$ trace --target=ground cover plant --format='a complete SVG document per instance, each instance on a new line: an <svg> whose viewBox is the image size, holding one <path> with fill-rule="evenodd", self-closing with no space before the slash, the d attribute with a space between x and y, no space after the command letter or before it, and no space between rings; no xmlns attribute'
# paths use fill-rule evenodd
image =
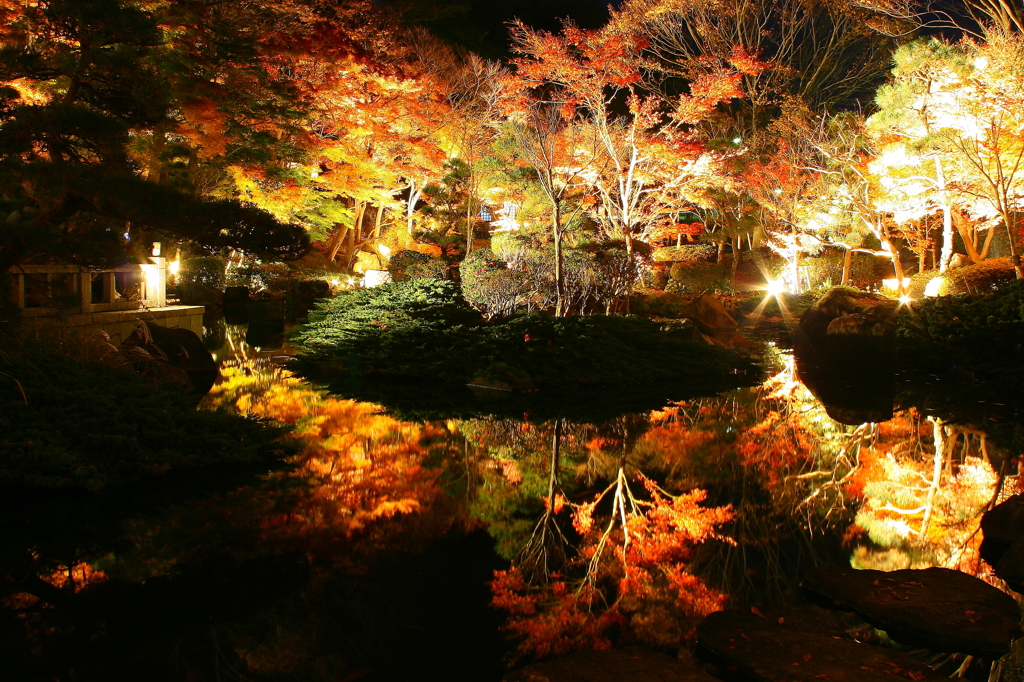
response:
<svg viewBox="0 0 1024 682"><path fill-rule="evenodd" d="M130 371L95 363L81 363L57 353L9 351L0 360L0 470L0 485L82 489L96 492L168 472L224 464L264 464L280 460L291 451L277 439L284 431L267 423L214 412L195 411L193 398L182 391L161 389Z"/></svg>
<svg viewBox="0 0 1024 682"><path fill-rule="evenodd" d="M628 316L597 316L554 318L539 314L485 320L464 301L456 284L435 280L417 280L340 294L320 303L307 322L294 334L300 370L312 377L343 374L353 379L384 378L407 382L459 385L481 378L524 390L553 391L652 385L670 388L742 372L756 374L753 363L734 352L695 340L692 331L681 326L669 328L651 320Z"/></svg>

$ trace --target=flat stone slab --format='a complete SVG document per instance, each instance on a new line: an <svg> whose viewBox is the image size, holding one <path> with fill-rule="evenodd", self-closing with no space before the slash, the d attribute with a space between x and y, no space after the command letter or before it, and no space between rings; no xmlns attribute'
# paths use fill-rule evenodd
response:
<svg viewBox="0 0 1024 682"><path fill-rule="evenodd" d="M727 670L757 682L894 682L900 678L922 682L937 682L948 680L910 656L896 651L857 642L840 629L837 622L823 617L817 608L799 609L791 607L756 610L748 609L734 609L711 614L697 627L697 641L700 654L708 655Z"/></svg>
<svg viewBox="0 0 1024 682"><path fill-rule="evenodd" d="M639 646L630 646L623 649L579 652L565 658L534 664L510 673L503 678L504 682L717 682L714 678L701 670L671 657Z"/></svg>
<svg viewBox="0 0 1024 682"><path fill-rule="evenodd" d="M1022 634L1020 608L1012 597L979 579L959 571L936 567L920 570L908 569L891 572L833 568L815 568L808 571L802 582L803 587L837 606L853 610L871 625L885 631L894 641L939 651L963 653L990 659L998 658L1010 651L1012 640Z"/></svg>

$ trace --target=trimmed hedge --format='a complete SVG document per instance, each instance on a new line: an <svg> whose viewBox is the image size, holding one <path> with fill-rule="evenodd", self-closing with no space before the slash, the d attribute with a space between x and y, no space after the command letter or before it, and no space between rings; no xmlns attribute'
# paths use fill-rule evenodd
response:
<svg viewBox="0 0 1024 682"><path fill-rule="evenodd" d="M670 271L671 282L667 285L667 290L688 295L701 295L712 291L730 292L732 288L729 278L729 266L699 261L694 262L678 263L673 266Z"/></svg>
<svg viewBox="0 0 1024 682"><path fill-rule="evenodd" d="M410 250L403 250L394 254L390 259L388 265L388 270L391 275L393 282L402 282L417 279L447 279L449 274L449 265L442 260L429 255Z"/></svg>
<svg viewBox="0 0 1024 682"><path fill-rule="evenodd" d="M683 330L665 330L656 322L636 317L600 316L557 318L536 314L488 323L463 300L456 287L446 282L416 280L352 292L345 292L318 304L309 321L292 336L298 350L297 367L308 376L384 377L437 384L464 384L479 376L528 378L536 387L557 391L593 387L669 385L699 379L712 379L730 375L737 367L751 372L754 366L732 351L693 341L691 333Z"/></svg>
<svg viewBox="0 0 1024 682"><path fill-rule="evenodd" d="M709 244L688 244L679 246L661 247L653 249L651 259L655 262L666 263L677 262L716 261L717 251L716 246Z"/></svg>
<svg viewBox="0 0 1024 682"><path fill-rule="evenodd" d="M225 287L225 277L226 265L224 259L216 256L188 258L181 261L180 269L177 279L179 286L198 284L214 290L222 291Z"/></svg>

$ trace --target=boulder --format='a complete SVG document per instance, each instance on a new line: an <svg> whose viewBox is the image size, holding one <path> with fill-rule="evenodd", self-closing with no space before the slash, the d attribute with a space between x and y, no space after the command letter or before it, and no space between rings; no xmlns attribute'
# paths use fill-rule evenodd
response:
<svg viewBox="0 0 1024 682"><path fill-rule="evenodd" d="M1012 597L983 581L960 571L934 567L920 570L909 569L887 572L882 571L819 567L809 570L802 582L802 587L828 603L854 611L867 622L886 633L896 642L940 651L962 653L994 660L1009 652L1013 640L1022 633L1020 626L1021 610Z"/></svg>
<svg viewBox="0 0 1024 682"><path fill-rule="evenodd" d="M250 293L249 288L245 286L231 286L226 288L223 297L223 307L225 317L233 324L242 324L246 322L247 306L248 306Z"/></svg>
<svg viewBox="0 0 1024 682"><path fill-rule="evenodd" d="M523 669L511 672L503 678L505 682L714 682L714 678L691 664L684 663L665 654L655 652L640 646L631 646L619 650L583 651L561 659L529 665Z"/></svg>
<svg viewBox="0 0 1024 682"><path fill-rule="evenodd" d="M715 340L709 342L730 348L732 340L737 336L738 324L722 303L716 296L708 294L700 297L690 304L689 313L690 318L702 334Z"/></svg>
<svg viewBox="0 0 1024 682"><path fill-rule="evenodd" d="M192 305L208 307L220 307L223 303L223 292L199 283L192 282L179 284L177 288L177 294L181 303L185 305Z"/></svg>
<svg viewBox="0 0 1024 682"><path fill-rule="evenodd" d="M332 296L332 287L326 280L305 280L298 283L294 293L295 315L298 317L306 317L317 301Z"/></svg>
<svg viewBox="0 0 1024 682"><path fill-rule="evenodd" d="M188 329L164 327L154 322L141 320L134 331L121 344L123 348L140 348L146 351L159 362L165 363L181 372L162 371L162 376L175 377L172 383L181 384L182 371L187 377L191 390L198 395L203 396L210 390L218 375L218 365L204 345L203 340L196 334Z"/></svg>
<svg viewBox="0 0 1024 682"><path fill-rule="evenodd" d="M885 421L892 418L895 393L896 348L894 319L899 305L887 297L837 286L817 300L802 316L793 341L799 377L823 403L832 418L844 424Z"/></svg>
<svg viewBox="0 0 1024 682"><path fill-rule="evenodd" d="M857 642L848 636L835 619L830 619L818 610L777 607L760 609L733 609L710 614L697 628L698 655L705 656L727 671L738 675L743 679L765 682L819 682L824 679L836 682L889 682L899 677L925 682L936 682L947 679L910 656L896 651Z"/></svg>
<svg viewBox="0 0 1024 682"><path fill-rule="evenodd" d="M983 540L980 549L981 556L993 569L996 575L1007 583L1010 588L1019 593L1024 593L1024 495L1014 495L984 514L981 521Z"/></svg>
<svg viewBox="0 0 1024 682"><path fill-rule="evenodd" d="M251 301L248 307L249 330L257 329L264 333L283 333L285 322L285 308L283 298Z"/></svg>

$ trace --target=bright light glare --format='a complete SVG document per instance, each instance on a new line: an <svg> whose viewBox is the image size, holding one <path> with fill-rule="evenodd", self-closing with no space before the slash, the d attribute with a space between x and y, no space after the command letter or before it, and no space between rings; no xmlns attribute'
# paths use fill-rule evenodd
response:
<svg viewBox="0 0 1024 682"><path fill-rule="evenodd" d="M768 281L765 289L770 295L777 296L785 292L787 287L784 281L780 280Z"/></svg>
<svg viewBox="0 0 1024 682"><path fill-rule="evenodd" d="M179 273L180 267L180 260L170 261L167 265L167 269L170 275L175 276Z"/></svg>
<svg viewBox="0 0 1024 682"><path fill-rule="evenodd" d="M740 144L742 141L743 140L739 137L736 137L732 140L734 144Z"/></svg>
<svg viewBox="0 0 1024 682"><path fill-rule="evenodd" d="M355 284L355 282L354 278L349 277L347 281L348 285L351 286Z"/></svg>
<svg viewBox="0 0 1024 682"><path fill-rule="evenodd" d="M332 287L337 287L340 283L341 282L337 279L332 279L331 278L330 283Z"/></svg>
<svg viewBox="0 0 1024 682"><path fill-rule="evenodd" d="M389 258L391 254L391 249L387 246L383 244L379 244L377 248L379 253L385 258Z"/></svg>
<svg viewBox="0 0 1024 682"><path fill-rule="evenodd" d="M930 279L924 288L924 296L929 297L936 297L941 295L942 288L945 282L945 278L940 276Z"/></svg>
<svg viewBox="0 0 1024 682"><path fill-rule="evenodd" d="M910 304L912 300L910 296L906 295L903 295L899 297L899 302L904 305Z"/></svg>
<svg viewBox="0 0 1024 682"><path fill-rule="evenodd" d="M882 280L883 287L896 291L899 287L898 282L900 281L896 278L887 278ZM909 277L903 278L903 288L909 287L911 280Z"/></svg>

